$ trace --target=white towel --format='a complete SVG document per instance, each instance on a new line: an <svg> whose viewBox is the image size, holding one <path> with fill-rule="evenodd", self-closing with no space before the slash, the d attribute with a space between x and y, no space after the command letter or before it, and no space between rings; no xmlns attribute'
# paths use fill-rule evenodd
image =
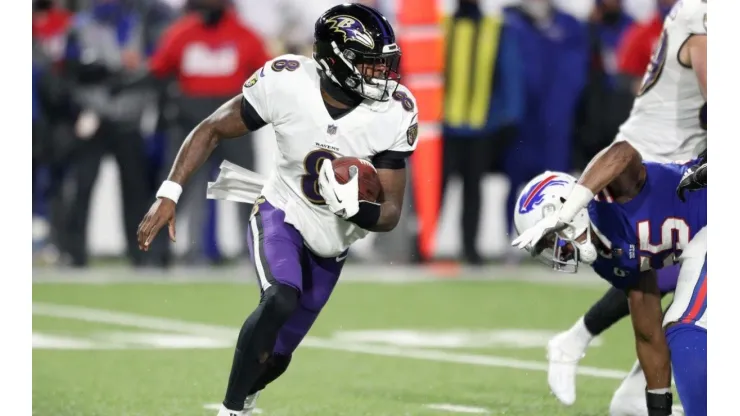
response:
<svg viewBox="0 0 740 416"><path fill-rule="evenodd" d="M262 175L239 166L228 161L224 160L220 166L220 172L215 182L209 182L207 188L207 199L218 199L251 204L259 197L266 180Z"/></svg>

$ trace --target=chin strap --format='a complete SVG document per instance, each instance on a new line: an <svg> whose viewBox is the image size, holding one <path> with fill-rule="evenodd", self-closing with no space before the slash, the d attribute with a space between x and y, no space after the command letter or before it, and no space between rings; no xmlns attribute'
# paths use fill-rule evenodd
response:
<svg viewBox="0 0 740 416"><path fill-rule="evenodd" d="M592 234L590 229L587 229L586 234L586 241L582 243L574 242L574 246L575 245L579 252L579 260L587 264L592 264L598 258L598 254L595 246L592 242Z"/></svg>

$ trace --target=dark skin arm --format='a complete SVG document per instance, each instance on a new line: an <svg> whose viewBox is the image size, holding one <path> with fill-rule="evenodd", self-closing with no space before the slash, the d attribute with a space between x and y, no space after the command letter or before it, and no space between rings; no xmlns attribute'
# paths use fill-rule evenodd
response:
<svg viewBox="0 0 740 416"><path fill-rule="evenodd" d="M663 316L661 305L661 295L657 283L657 273L653 270L641 273L640 281L628 293L630 311L635 337L637 355L647 381L647 389L654 389L669 388L671 384L671 373L670 352L668 348L662 323Z"/></svg>
<svg viewBox="0 0 740 416"><path fill-rule="evenodd" d="M593 158L579 179L579 183L589 189L592 193L597 194L611 184L619 188L629 188L628 184L634 178L634 174L639 171L642 160L641 156L637 150L625 141L620 141L615 143L603 150ZM622 189L613 189L614 193L621 195L628 192L622 192Z"/></svg>
<svg viewBox="0 0 740 416"><path fill-rule="evenodd" d="M393 230L397 225L400 219L404 198L406 182L406 168L402 169L378 169L378 176L382 186L380 218L375 226L370 228L369 231L378 232L387 232Z"/></svg>
<svg viewBox="0 0 740 416"><path fill-rule="evenodd" d="M221 140L240 137L249 132L241 117L241 105L242 95L238 95L225 103L212 114L193 129L181 146L167 180L184 185L194 172L204 163ZM158 198L153 204L139 226L137 233L139 248L145 251L149 248L150 243L165 224L169 224L169 233L171 241L175 241L175 202L166 198Z"/></svg>

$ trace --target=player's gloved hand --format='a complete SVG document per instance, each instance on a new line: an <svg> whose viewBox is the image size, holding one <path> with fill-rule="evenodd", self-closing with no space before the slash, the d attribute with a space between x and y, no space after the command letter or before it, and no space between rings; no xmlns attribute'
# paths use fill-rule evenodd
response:
<svg viewBox="0 0 740 416"><path fill-rule="evenodd" d="M672 394L670 391L666 392L654 392L646 391L646 398L648 410L648 416L671 416L673 403L672 400Z"/></svg>
<svg viewBox="0 0 740 416"><path fill-rule="evenodd" d="M358 170L350 168L350 177L347 183L343 184L338 183L330 160L324 159L320 169L318 182L320 195L322 196L333 213L341 218L346 220L354 216L359 212L360 206L359 199Z"/></svg>
<svg viewBox="0 0 740 416"><path fill-rule="evenodd" d="M546 216L529 229L525 230L512 242L512 246L515 246L520 249L527 249L533 256L537 254L533 249L542 238L550 234L562 230L568 225L560 219L559 212Z"/></svg>
<svg viewBox="0 0 740 416"><path fill-rule="evenodd" d="M702 164L693 166L687 170L677 188L676 191L679 198L682 202L686 202L685 193L687 191L691 192L707 187L707 166L706 162Z"/></svg>

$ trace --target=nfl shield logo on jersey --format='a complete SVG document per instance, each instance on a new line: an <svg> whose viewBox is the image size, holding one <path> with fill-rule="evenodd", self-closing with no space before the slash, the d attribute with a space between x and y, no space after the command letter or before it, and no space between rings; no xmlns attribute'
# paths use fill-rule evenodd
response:
<svg viewBox="0 0 740 416"><path fill-rule="evenodd" d="M336 134L337 130L337 126L332 124L330 124L327 129L327 133L330 135L332 135Z"/></svg>

